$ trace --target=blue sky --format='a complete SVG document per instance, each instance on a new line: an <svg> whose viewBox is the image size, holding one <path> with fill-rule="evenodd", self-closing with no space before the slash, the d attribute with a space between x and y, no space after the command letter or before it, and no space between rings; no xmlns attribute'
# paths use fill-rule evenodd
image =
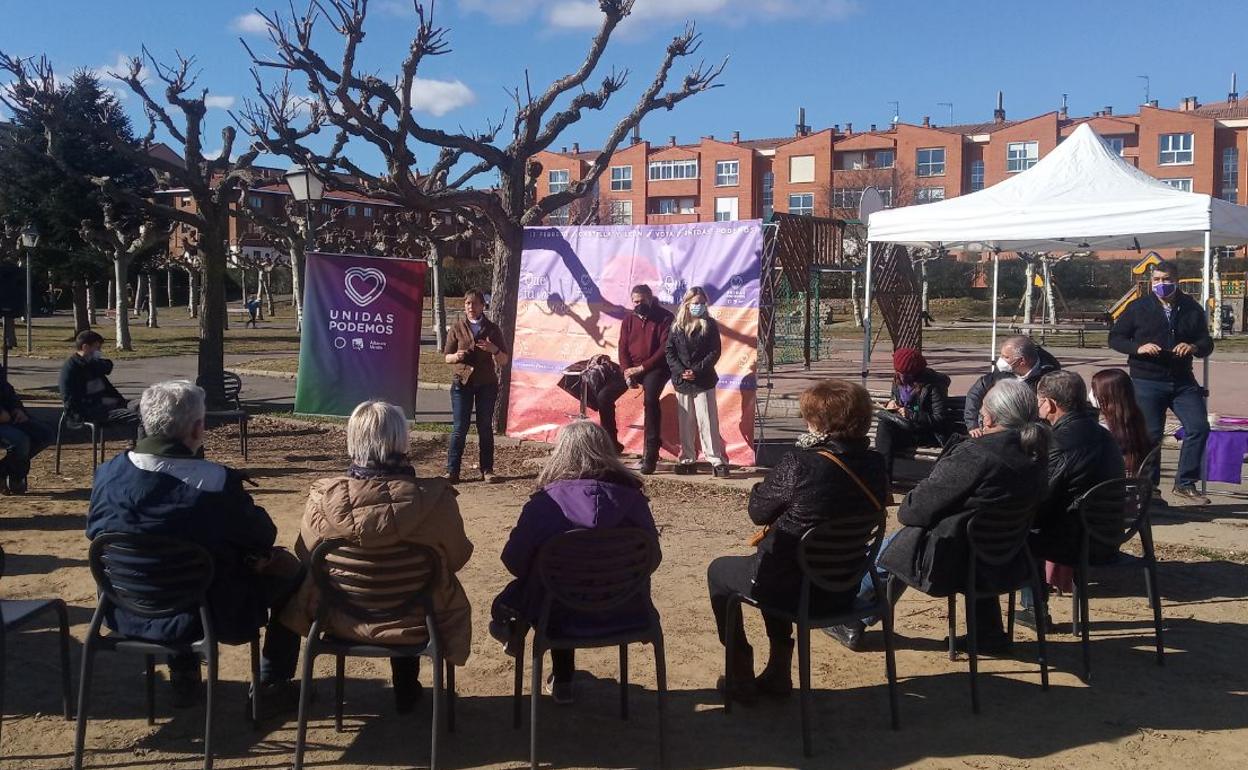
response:
<svg viewBox="0 0 1248 770"><path fill-rule="evenodd" d="M709 133L725 138L738 129L745 138L791 133L799 105L807 108L807 122L817 128L850 122L858 129L887 124L897 100L902 121L947 123L951 101L956 123L989 120L997 90L1004 90L1007 115L1018 118L1056 109L1067 92L1072 115L1082 115L1112 105L1116 113L1132 112L1145 96L1142 75L1149 75L1151 97L1172 108L1183 96L1196 95L1204 102L1224 99L1234 69L1244 76L1242 91L1248 92L1248 63L1234 31L1248 27L1248 4L1241 0L1102 2L1094 0L1017 3L981 0L637 0L635 17L624 24L602 65L630 69L630 84L602 114L590 116L567 132L554 148L579 142L584 149L595 147L650 79L666 42L689 19L696 20L705 40L698 56L714 61L731 56L719 89L693 98L670 113L654 114L643 123L642 134L655 144L674 134L684 143ZM111 67L146 43L158 58L171 60L175 50L196 56L216 108L209 114L214 136L228 119L225 106L238 106L252 93L248 59L238 39L244 36L263 52L269 45L248 16L258 4L262 10L287 7L285 1L49 0L40 3L7 1L0 50L16 55L48 54L60 72ZM577 66L592 34L596 3L583 0L438 0L435 19L449 28L453 51L422 66L425 123L449 128L479 128L512 106L505 90L522 83L526 67L535 88ZM415 25L410 0L372 0L361 65L387 77L395 73ZM366 166L377 167L362 149L356 153ZM133 96L125 101L140 118Z"/></svg>

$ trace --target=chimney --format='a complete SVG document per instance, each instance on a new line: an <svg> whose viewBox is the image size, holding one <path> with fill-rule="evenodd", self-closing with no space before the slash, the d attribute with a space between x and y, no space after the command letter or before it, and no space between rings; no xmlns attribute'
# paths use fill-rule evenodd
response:
<svg viewBox="0 0 1248 770"><path fill-rule="evenodd" d="M804 107L798 107L798 117L795 129L796 136L804 136L808 133L809 128L806 124L806 115Z"/></svg>
<svg viewBox="0 0 1248 770"><path fill-rule="evenodd" d="M875 124L870 124L869 130L873 133L877 131L877 125Z"/></svg>
<svg viewBox="0 0 1248 770"><path fill-rule="evenodd" d="M1238 103L1239 95L1237 89L1237 74L1233 71L1231 82L1231 89L1228 95L1228 102L1233 105L1237 105Z"/></svg>
<svg viewBox="0 0 1248 770"><path fill-rule="evenodd" d="M669 136L669 141L668 143L669 147L675 147L677 142L676 140L676 136L672 135L673 136Z"/></svg>
<svg viewBox="0 0 1248 770"><path fill-rule="evenodd" d="M1183 97L1183 99L1180 107L1180 111L1193 111L1199 107L1199 102L1195 96Z"/></svg>
<svg viewBox="0 0 1248 770"><path fill-rule="evenodd" d="M996 107L993 113L993 119L995 123L1003 123L1006 118L1003 102L1003 91L998 91L997 96Z"/></svg>
<svg viewBox="0 0 1248 770"><path fill-rule="evenodd" d="M565 154L565 156L568 152L568 148L566 146L562 146L560 152L561 154Z"/></svg>
<svg viewBox="0 0 1248 770"><path fill-rule="evenodd" d="M853 128L852 123L848 122L846 124L845 133L847 136L853 134Z"/></svg>
<svg viewBox="0 0 1248 770"><path fill-rule="evenodd" d="M1152 108L1158 108L1159 104L1158 100L1154 99L1147 102L1146 101L1146 105Z"/></svg>
<svg viewBox="0 0 1248 770"><path fill-rule="evenodd" d="M632 134L631 145L637 145L642 141L641 138L639 125L635 125L632 130Z"/></svg>
<svg viewBox="0 0 1248 770"><path fill-rule="evenodd" d="M732 131L732 144L740 144L740 131Z"/></svg>
<svg viewBox="0 0 1248 770"><path fill-rule="evenodd" d="M922 121L922 126L926 128L930 127L931 123L930 122L930 116L923 116Z"/></svg>
<svg viewBox="0 0 1248 770"><path fill-rule="evenodd" d="M1106 106L1103 112L1105 116L1113 116L1113 110L1112 106Z"/></svg>
<svg viewBox="0 0 1248 770"><path fill-rule="evenodd" d="M1068 120L1068 108L1067 99L1068 95L1064 93L1062 96L1062 101L1059 113L1059 120Z"/></svg>
<svg viewBox="0 0 1248 770"><path fill-rule="evenodd" d="M832 128L832 129L835 134L839 134L840 132L840 124L834 124Z"/></svg>
<svg viewBox="0 0 1248 770"><path fill-rule="evenodd" d="M574 142L572 146L572 153L575 154L581 153L580 152L579 142Z"/></svg>

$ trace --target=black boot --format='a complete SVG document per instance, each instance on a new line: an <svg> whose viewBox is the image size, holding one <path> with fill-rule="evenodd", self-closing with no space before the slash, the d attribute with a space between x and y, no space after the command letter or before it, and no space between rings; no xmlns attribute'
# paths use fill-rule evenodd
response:
<svg viewBox="0 0 1248 770"><path fill-rule="evenodd" d="M743 705L752 705L756 700L758 692L753 667L753 651L751 646L747 644L738 646L733 660L728 664L732 666L733 680L733 686L731 691L726 690L727 682L725 677L719 677L716 686L717 690Z"/></svg>
<svg viewBox="0 0 1248 770"><path fill-rule="evenodd" d="M765 669L755 680L757 691L762 694L780 697L786 697L790 695L793 688L791 671L794 646L793 638L785 639L770 639L769 656Z"/></svg>

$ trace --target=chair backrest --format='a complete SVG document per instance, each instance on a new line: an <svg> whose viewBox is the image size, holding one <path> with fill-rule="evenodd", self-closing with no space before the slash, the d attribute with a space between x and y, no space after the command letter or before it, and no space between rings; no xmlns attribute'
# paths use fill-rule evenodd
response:
<svg viewBox="0 0 1248 770"><path fill-rule="evenodd" d="M4 550L2 546L0 546L0 578L2 578L4 574L5 570L5 554Z"/></svg>
<svg viewBox="0 0 1248 770"><path fill-rule="evenodd" d="M205 606L207 591L214 577L213 559L205 548L195 543L163 536L116 533L103 533L93 538L89 553L89 566L103 600L139 617L154 618L168 617Z"/></svg>
<svg viewBox="0 0 1248 770"><path fill-rule="evenodd" d="M543 545L537 558L537 572L546 591L547 608L556 603L572 610L588 612L605 612L620 606L639 594L648 591L650 577L660 563L660 552L657 539L652 533L638 528L578 529L560 534Z"/></svg>
<svg viewBox="0 0 1248 770"><path fill-rule="evenodd" d="M1139 477L1151 480L1153 468L1160 462L1160 454L1162 447L1158 443L1144 458L1141 462L1137 470L1135 475Z"/></svg>
<svg viewBox="0 0 1248 770"><path fill-rule="evenodd" d="M872 511L864 513L838 517L810 528L802 535L797 555L800 567L811 584L825 591L840 592L857 589L869 568L875 563L884 533L886 517L883 511Z"/></svg>
<svg viewBox="0 0 1248 770"><path fill-rule="evenodd" d="M238 406L242 387L241 378L236 373L229 371L223 371L200 375L195 383L205 391L206 401L209 406L228 404Z"/></svg>
<svg viewBox="0 0 1248 770"><path fill-rule="evenodd" d="M320 593L319 611L323 619L324 613L333 610L365 622L392 622L411 618L419 608L427 616L433 614L432 593L441 575L440 560L436 551L428 545L403 543L382 547L368 548L352 545L347 539L337 538L321 542L312 553L310 570Z"/></svg>
<svg viewBox="0 0 1248 770"><path fill-rule="evenodd" d="M970 517L967 523L967 531L971 557L980 564L998 566L1010 563L1025 546L1033 522L1038 500L1028 500L1011 506L997 506L979 511Z"/></svg>
<svg viewBox="0 0 1248 770"><path fill-rule="evenodd" d="M1126 477L1119 479L1112 479L1096 485L1078 499L1078 509L1084 532L1089 541L1095 541L1116 549L1131 538L1147 524L1148 506L1152 488L1151 481L1146 477Z"/></svg>

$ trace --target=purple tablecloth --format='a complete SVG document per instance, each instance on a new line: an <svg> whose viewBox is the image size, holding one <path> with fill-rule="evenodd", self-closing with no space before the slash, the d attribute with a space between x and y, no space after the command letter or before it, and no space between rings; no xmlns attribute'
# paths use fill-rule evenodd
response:
<svg viewBox="0 0 1248 770"><path fill-rule="evenodd" d="M1241 484L1243 463L1245 455L1248 451L1248 431L1238 430L1218 430L1214 427L1210 432L1206 452L1206 481ZM1174 434L1177 439L1182 440L1184 433L1181 428Z"/></svg>

